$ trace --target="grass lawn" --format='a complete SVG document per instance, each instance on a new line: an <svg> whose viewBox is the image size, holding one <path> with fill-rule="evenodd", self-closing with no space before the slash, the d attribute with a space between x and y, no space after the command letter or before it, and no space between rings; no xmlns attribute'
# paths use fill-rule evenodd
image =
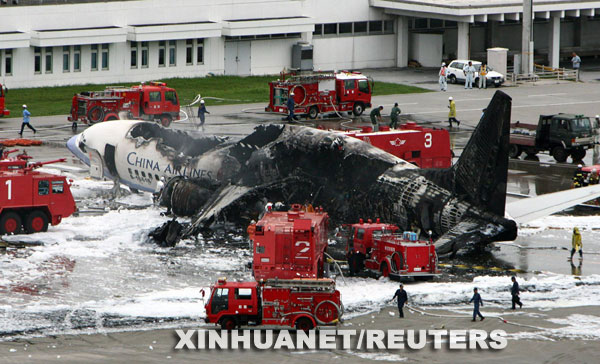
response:
<svg viewBox="0 0 600 364"><path fill-rule="evenodd" d="M176 89L183 105L192 101L199 92L203 97L212 97L226 99L222 101L209 99L206 100L207 105L219 105L245 103L268 103L269 91L268 82L276 79L278 75L264 76L238 77L234 76L219 76L200 78L176 78L163 80L167 85ZM79 85L77 86L45 87L39 88L10 89L7 94L7 107L11 112L11 117L17 117L21 115L21 104L27 104L32 116L67 115L70 111L72 95L84 91L103 90L106 85ZM417 87L383 82L375 82L374 96L383 95L412 93L429 92L428 90ZM113 85L130 86L136 83L110 84Z"/></svg>

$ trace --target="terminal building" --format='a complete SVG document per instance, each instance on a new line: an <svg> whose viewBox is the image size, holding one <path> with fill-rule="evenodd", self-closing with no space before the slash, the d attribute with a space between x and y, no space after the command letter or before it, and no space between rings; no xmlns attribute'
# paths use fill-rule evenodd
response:
<svg viewBox="0 0 600 364"><path fill-rule="evenodd" d="M99 83L134 82L179 77L199 77L207 75L252 75L275 74L300 64L309 65L315 70L333 70L388 67L405 67L412 59L427 67L438 66L442 60L463 59L486 60L486 48L507 47L509 55L521 53L522 0L189 0L132 0L126 1L62 0L12 0L0 3L0 80L10 88ZM535 47L534 56L536 62L554 67L567 60L572 52L577 52L584 60L600 55L600 1L574 0L534 0L533 38Z"/></svg>

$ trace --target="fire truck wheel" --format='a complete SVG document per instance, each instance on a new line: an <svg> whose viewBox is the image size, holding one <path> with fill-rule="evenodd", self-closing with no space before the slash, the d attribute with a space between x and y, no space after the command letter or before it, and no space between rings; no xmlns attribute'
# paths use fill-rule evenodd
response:
<svg viewBox="0 0 600 364"><path fill-rule="evenodd" d="M361 103L356 103L353 108L353 112L355 116L360 116L364 111L364 105Z"/></svg>
<svg viewBox="0 0 600 364"><path fill-rule="evenodd" d="M575 161L582 161L586 154L586 150L582 149L576 149L572 151L571 156L574 162Z"/></svg>
<svg viewBox="0 0 600 364"><path fill-rule="evenodd" d="M47 231L48 225L48 218L43 212L39 211L33 211L26 217L25 229L28 234L39 232L43 232Z"/></svg>
<svg viewBox="0 0 600 364"><path fill-rule="evenodd" d="M313 106L309 109L308 116L311 119L316 119L319 113L318 107L317 106Z"/></svg>
<svg viewBox="0 0 600 364"><path fill-rule="evenodd" d="M19 215L13 212L5 212L0 219L0 235L9 234L19 234L22 229L22 221Z"/></svg>
<svg viewBox="0 0 600 364"><path fill-rule="evenodd" d="M113 115L109 116L108 116L106 120L109 121L118 120L118 117L117 117Z"/></svg>
<svg viewBox="0 0 600 364"><path fill-rule="evenodd" d="M235 329L236 325L236 320L230 317L226 317L221 320L221 328L224 330L231 330Z"/></svg>
<svg viewBox="0 0 600 364"><path fill-rule="evenodd" d="M302 317L297 320L295 324L296 329L300 331L308 331L314 328L314 326L311 320L305 317Z"/></svg>
<svg viewBox="0 0 600 364"><path fill-rule="evenodd" d="M98 122L100 122L104 120L105 113L103 109L99 106L94 106L88 111L87 116L90 123L91 124Z"/></svg>
<svg viewBox="0 0 600 364"><path fill-rule="evenodd" d="M404 267L404 259L403 255L398 252L394 252L391 257L392 270L397 273L398 271L403 269Z"/></svg>
<svg viewBox="0 0 600 364"><path fill-rule="evenodd" d="M386 261L381 264L380 271L382 276L385 277L389 277L390 271L390 269Z"/></svg>
<svg viewBox="0 0 600 364"><path fill-rule="evenodd" d="M161 119L161 125L164 127L169 127L171 123L171 118L170 116L165 114L166 115L162 115L160 121Z"/></svg>

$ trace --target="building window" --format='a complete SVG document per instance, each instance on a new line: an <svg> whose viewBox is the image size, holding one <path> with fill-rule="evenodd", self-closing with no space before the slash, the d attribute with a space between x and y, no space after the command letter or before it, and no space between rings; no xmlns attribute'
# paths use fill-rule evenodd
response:
<svg viewBox="0 0 600 364"><path fill-rule="evenodd" d="M70 46L63 46L63 72L70 72Z"/></svg>
<svg viewBox="0 0 600 364"><path fill-rule="evenodd" d="M5 65L5 76L11 76L12 74L12 56L13 50L11 49L6 49L4 53L5 53L4 63Z"/></svg>
<svg viewBox="0 0 600 364"><path fill-rule="evenodd" d="M369 21L369 33L381 33L383 29L382 21Z"/></svg>
<svg viewBox="0 0 600 364"><path fill-rule="evenodd" d="M350 22L346 22L348 23L340 23L339 26L339 34L351 34L352 32L352 23Z"/></svg>
<svg viewBox="0 0 600 364"><path fill-rule="evenodd" d="M108 70L109 68L109 44L102 44L102 70Z"/></svg>
<svg viewBox="0 0 600 364"><path fill-rule="evenodd" d="M42 52L40 47L35 47L34 50L34 73L39 74L41 73L42 65Z"/></svg>
<svg viewBox="0 0 600 364"><path fill-rule="evenodd" d="M81 47L80 45L76 45L74 46L73 57L73 68L74 72L78 72L81 71Z"/></svg>
<svg viewBox="0 0 600 364"><path fill-rule="evenodd" d="M98 45L96 44L92 44L91 47L91 70L93 71L97 71L98 69Z"/></svg>
<svg viewBox="0 0 600 364"><path fill-rule="evenodd" d="M138 66L138 43L133 41L131 43L130 63L130 67L133 68L137 68Z"/></svg>
<svg viewBox="0 0 600 364"><path fill-rule="evenodd" d="M192 39L188 39L187 41L186 39L186 65L192 65L193 63L193 45L194 41Z"/></svg>
<svg viewBox="0 0 600 364"><path fill-rule="evenodd" d="M337 23L328 23L330 24L325 24L323 25L324 31L324 35L336 35L337 33Z"/></svg>
<svg viewBox="0 0 600 364"><path fill-rule="evenodd" d="M176 40L169 40L169 66L176 66Z"/></svg>
<svg viewBox="0 0 600 364"><path fill-rule="evenodd" d="M149 51L149 44L146 40L146 42L142 42L142 48L141 53L142 57L141 60L141 64L142 68L146 68L148 67Z"/></svg>
<svg viewBox="0 0 600 364"><path fill-rule="evenodd" d="M367 32L367 24L369 24L365 21L361 21L363 22L354 22L354 32L355 34L360 33L366 34Z"/></svg>
<svg viewBox="0 0 600 364"><path fill-rule="evenodd" d="M394 20L385 20L384 23L384 33L389 34L393 34L394 32Z"/></svg>
<svg viewBox="0 0 600 364"><path fill-rule="evenodd" d="M45 73L52 73L53 69L53 60L52 47L46 47L45 50Z"/></svg>
<svg viewBox="0 0 600 364"><path fill-rule="evenodd" d="M197 38L197 43L196 47L197 53L196 51L197 56L196 60L196 64L203 64L204 62L204 39L202 38L198 39Z"/></svg>
<svg viewBox="0 0 600 364"><path fill-rule="evenodd" d="M164 41L159 41L159 42L158 62L159 67L164 67L165 65L166 44L166 42Z"/></svg>
<svg viewBox="0 0 600 364"><path fill-rule="evenodd" d="M322 24L315 24L315 28L313 32L313 35L320 36L322 35Z"/></svg>

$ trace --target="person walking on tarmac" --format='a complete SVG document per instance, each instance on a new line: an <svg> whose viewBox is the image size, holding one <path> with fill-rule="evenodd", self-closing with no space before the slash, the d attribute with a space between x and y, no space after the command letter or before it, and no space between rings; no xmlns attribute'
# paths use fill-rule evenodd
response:
<svg viewBox="0 0 600 364"><path fill-rule="evenodd" d="M580 258L581 260L583 259L582 252L582 240L581 235L579 230L576 226L573 230L572 241L572 246L571 255L569 259L571 262L576 251L579 251Z"/></svg>
<svg viewBox="0 0 600 364"><path fill-rule="evenodd" d="M477 314L482 322L484 320L484 316L480 313L479 308L480 305L483 306L483 302L477 288L473 288L474 294L469 303L473 302L474 306L473 313L473 317L472 321L476 321Z"/></svg>
<svg viewBox="0 0 600 364"><path fill-rule="evenodd" d="M205 114L209 114L211 113L207 111L204 100L200 100L200 105L198 109L198 116L200 119L200 125L203 131L204 131L205 118Z"/></svg>
<svg viewBox="0 0 600 364"><path fill-rule="evenodd" d="M403 284L401 282L399 285L399 289L397 289L395 293L393 298L389 301L392 302L397 296L397 302L399 314L399 318L404 318L403 309L404 304L408 301L407 293L406 292L403 288Z"/></svg>
<svg viewBox="0 0 600 364"><path fill-rule="evenodd" d="M474 80L474 77L476 70L471 61L469 61L467 65L465 65L463 69L465 76L465 89L472 89L472 85Z"/></svg>
<svg viewBox="0 0 600 364"><path fill-rule="evenodd" d="M294 112L295 104L294 94L292 91L289 95L286 105L288 109L289 112L288 117L288 121L289 123L293 123L295 120L295 116Z"/></svg>
<svg viewBox="0 0 600 364"><path fill-rule="evenodd" d="M445 62L442 62L442 64L439 73L439 80L440 90L443 91L447 91L447 67Z"/></svg>
<svg viewBox="0 0 600 364"><path fill-rule="evenodd" d="M382 111L384 107L380 105L379 107L373 109L370 113L370 118L372 125L374 133L375 132L379 131L379 124L377 123L382 123L381 109Z"/></svg>
<svg viewBox="0 0 600 364"><path fill-rule="evenodd" d="M27 110L27 105L24 104L22 105L23 109L23 119L20 131L18 134L22 136L25 125L26 126L30 129L33 130L34 135L36 134L36 130L30 123L30 117L31 113Z"/></svg>
<svg viewBox="0 0 600 364"><path fill-rule="evenodd" d="M395 129L397 126L399 120L399 116L401 113L401 111L399 107L398 108L398 103L396 102L393 107L390 114L390 125L389 123L390 128Z"/></svg>
<svg viewBox="0 0 600 364"><path fill-rule="evenodd" d="M452 123L455 122L459 127L460 125L460 121L456 119L456 106L453 97L449 97L449 106L448 104L449 112L448 117L449 127L452 128Z"/></svg>
<svg viewBox="0 0 600 364"><path fill-rule="evenodd" d="M512 306L512 310L516 310L516 305L517 303L521 309L523 305L520 300L519 293L519 285L516 280L516 277L512 276L511 279L513 283L512 288L511 286Z"/></svg>

